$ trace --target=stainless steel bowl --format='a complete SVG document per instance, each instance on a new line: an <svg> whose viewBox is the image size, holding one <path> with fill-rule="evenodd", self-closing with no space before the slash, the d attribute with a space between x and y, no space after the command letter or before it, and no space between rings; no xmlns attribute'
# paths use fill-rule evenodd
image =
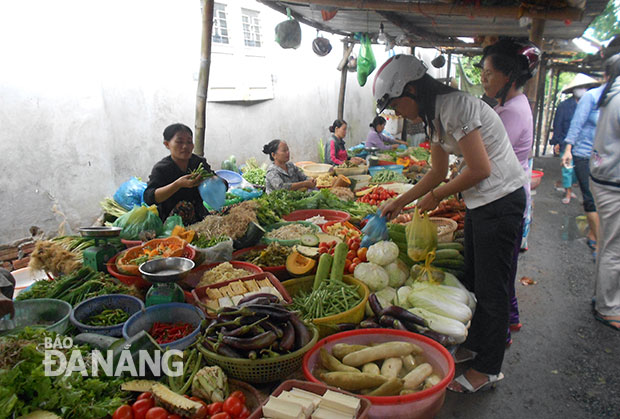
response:
<svg viewBox="0 0 620 419"><path fill-rule="evenodd" d="M182 279L194 268L195 264L191 259L180 257L170 257L168 258L155 259L143 263L139 266L139 270L143 278L148 281L154 283L165 283L176 282Z"/></svg>
<svg viewBox="0 0 620 419"><path fill-rule="evenodd" d="M119 236L122 229L119 227L97 226L93 226L91 227L87 227L79 228L78 232L79 231L82 237L115 237Z"/></svg>

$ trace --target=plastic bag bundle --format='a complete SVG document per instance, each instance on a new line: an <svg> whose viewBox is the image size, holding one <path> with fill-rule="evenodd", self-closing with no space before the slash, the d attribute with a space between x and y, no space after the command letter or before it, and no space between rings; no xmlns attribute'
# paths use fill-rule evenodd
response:
<svg viewBox="0 0 620 419"><path fill-rule="evenodd" d="M163 224L160 218L159 218L156 206L147 207L143 205L141 206L136 206L130 211L118 218L113 224L113 226L122 228L120 235L121 238L128 240L140 240L145 233L154 237L161 235L163 231Z"/></svg>
<svg viewBox="0 0 620 419"><path fill-rule="evenodd" d="M426 255L426 256L424 265L418 264L412 266L410 272L411 278L415 281L425 281L433 283L440 284L444 281L445 277L445 273L438 268L432 266L432 262L434 261L436 252L432 251Z"/></svg>
<svg viewBox="0 0 620 419"><path fill-rule="evenodd" d="M376 67L376 60L373 53L369 36L366 34L362 35L360 51L359 56L357 60L357 74L358 82L361 86L365 86L368 76L373 72Z"/></svg>
<svg viewBox="0 0 620 419"><path fill-rule="evenodd" d="M180 226L183 227L183 221L181 216L177 215L172 215L167 218L166 219L163 225L163 230L162 235L166 237L171 236L173 231L176 226Z"/></svg>
<svg viewBox="0 0 620 419"><path fill-rule="evenodd" d="M229 191L229 193L243 199L244 201L260 197L263 193L262 191L257 189L251 188L234 188Z"/></svg>
<svg viewBox="0 0 620 419"><path fill-rule="evenodd" d="M135 206L140 206L143 202L143 194L147 186L147 183L140 181L137 177L133 177L122 184L113 195L113 199L120 205L127 210L131 210Z"/></svg>
<svg viewBox="0 0 620 419"><path fill-rule="evenodd" d="M202 248L189 244L196 252L196 257L194 261L197 265L214 263L219 262L226 262L232 260L233 246L233 240L231 239L219 243L214 246L207 248Z"/></svg>
<svg viewBox="0 0 620 419"><path fill-rule="evenodd" d="M283 48L288 49L292 48L294 49L298 48L301 42L301 28L299 22L293 18L289 8L287 9L288 20L282 22L277 25L275 29L275 41Z"/></svg>
<svg viewBox="0 0 620 419"><path fill-rule="evenodd" d="M428 253L436 249L438 240L437 235L437 228L430 220L426 214L421 215L418 209L416 209L414 217L406 226L407 255L414 261L417 262L425 260Z"/></svg>
<svg viewBox="0 0 620 419"><path fill-rule="evenodd" d="M204 202L208 204L212 208L218 212L225 203L226 197L226 185L222 179L216 176L212 176L204 180L198 187L199 193Z"/></svg>
<svg viewBox="0 0 620 419"><path fill-rule="evenodd" d="M360 247L368 247L380 241L389 239L389 235L387 227L387 222L386 218L380 215L379 209L376 214L372 216L362 230L362 232L364 235L360 244Z"/></svg>

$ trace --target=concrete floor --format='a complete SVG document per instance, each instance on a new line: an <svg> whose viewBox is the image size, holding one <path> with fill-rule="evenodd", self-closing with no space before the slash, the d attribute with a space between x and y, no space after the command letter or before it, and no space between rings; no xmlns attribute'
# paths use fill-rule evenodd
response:
<svg viewBox="0 0 620 419"><path fill-rule="evenodd" d="M521 313L522 331L513 334L513 344L506 352L502 370L506 377L494 390L466 395L449 392L438 418L500 418L504 419L555 418L620 418L620 333L594 320L590 305L593 289L594 262L576 222L576 217L583 214L579 188L575 190L579 198L566 205L560 203L564 193L555 190L555 182L561 179L560 159L547 156L534 159L534 169L546 172L541 184L535 191L533 221L529 239L529 250L520 256L516 288ZM523 276L531 277L537 284L525 286L518 281ZM463 371L463 367L457 366L457 375Z"/></svg>

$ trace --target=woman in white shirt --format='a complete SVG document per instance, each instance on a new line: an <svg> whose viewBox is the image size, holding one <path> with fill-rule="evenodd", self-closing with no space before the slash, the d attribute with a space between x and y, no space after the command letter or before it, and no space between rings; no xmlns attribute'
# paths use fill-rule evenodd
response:
<svg viewBox="0 0 620 419"><path fill-rule="evenodd" d="M433 210L443 198L461 193L467 207L465 226L465 270L463 284L475 293L478 303L466 341L460 346L455 355L456 363L474 360L470 368L447 387L456 392L474 392L491 387L504 377L501 371L509 319L508 289L514 244L518 236L525 205L525 193L523 187L527 180L524 171L516 157L503 124L495 111L479 99L445 85L426 74L426 66L414 56L398 55L389 59L377 72L373 92L380 111L388 107L395 110L397 114L412 120L419 116L430 132L432 165L430 171L411 189L400 197L385 204L381 209L383 215L390 219L394 217L410 202L418 199L417 207L422 211ZM462 156L465 163L457 177L442 185L448 173L450 154Z"/></svg>

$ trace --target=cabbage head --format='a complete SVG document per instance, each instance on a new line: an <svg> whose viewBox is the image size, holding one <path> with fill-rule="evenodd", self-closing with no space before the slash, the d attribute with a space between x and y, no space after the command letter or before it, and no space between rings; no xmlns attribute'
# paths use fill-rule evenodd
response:
<svg viewBox="0 0 620 419"><path fill-rule="evenodd" d="M397 245L393 242L389 241L381 241L376 243L369 247L366 255L369 262L371 262L381 266L387 265L397 260L399 253L399 249Z"/></svg>

